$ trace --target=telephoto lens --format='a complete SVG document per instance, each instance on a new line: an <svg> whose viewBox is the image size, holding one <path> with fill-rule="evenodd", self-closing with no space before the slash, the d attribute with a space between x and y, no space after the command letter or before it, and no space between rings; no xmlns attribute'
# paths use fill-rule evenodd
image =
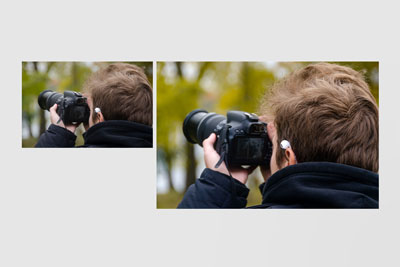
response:
<svg viewBox="0 0 400 267"><path fill-rule="evenodd" d="M241 166L245 165L252 166L259 166L257 165L269 166L272 150L272 144L268 137L267 128L267 124L259 120L257 115L242 111L228 111L227 117L214 113L210 113L201 109L196 109L188 114L185 119L183 125L183 131L186 138L189 142L201 145L204 140L209 137L211 133L216 133L217 137L214 147L217 152L221 157L216 167L223 161L229 166Z"/></svg>
<svg viewBox="0 0 400 267"><path fill-rule="evenodd" d="M38 98L38 103L41 108L45 110L49 110L60 98L63 98L63 94L55 92L51 90L46 90L42 92L41 92Z"/></svg>
<svg viewBox="0 0 400 267"><path fill-rule="evenodd" d="M183 131L185 136L188 141L194 144L198 144L202 146L202 143L204 139L208 138L220 122L226 120L226 117L215 113L209 113L205 110L197 109L190 112L186 117L183 124Z"/></svg>
<svg viewBox="0 0 400 267"><path fill-rule="evenodd" d="M64 94L58 93L51 90L46 90L41 92L38 98L38 103L41 108L45 110L49 110L54 104L59 104L56 111L60 118L66 125L71 124L88 123L89 118L90 114L90 109L87 103L87 99L77 92L71 91L65 91Z"/></svg>

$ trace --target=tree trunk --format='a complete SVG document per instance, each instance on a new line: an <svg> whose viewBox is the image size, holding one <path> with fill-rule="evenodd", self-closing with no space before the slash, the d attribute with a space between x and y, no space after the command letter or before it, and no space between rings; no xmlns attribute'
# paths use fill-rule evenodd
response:
<svg viewBox="0 0 400 267"><path fill-rule="evenodd" d="M28 112L24 112L24 116L27 126L29 134L29 138L33 138L32 127L32 115Z"/></svg>
<svg viewBox="0 0 400 267"><path fill-rule="evenodd" d="M45 110L41 109L39 109L39 117L40 127L40 131L39 136L44 133L46 129L46 125Z"/></svg>
<svg viewBox="0 0 400 267"><path fill-rule="evenodd" d="M169 190L170 192L174 192L176 191L173 184L172 179L172 158L171 154L166 152L165 155L165 160L167 168L167 172L168 184Z"/></svg>
<svg viewBox="0 0 400 267"><path fill-rule="evenodd" d="M186 184L185 185L185 191L187 190L189 186L195 182L196 178L196 163L194 151L194 146L188 142L185 142L185 177ZM182 63L180 62L176 62L177 72L180 79L184 79L183 74L182 67ZM198 80L199 80L204 73L205 68L202 68L199 72Z"/></svg>
<svg viewBox="0 0 400 267"><path fill-rule="evenodd" d="M39 109L39 136L43 133L45 132L46 128L46 122L45 115L45 111L41 109ZM38 62L32 62L34 67L35 72L39 73Z"/></svg>
<svg viewBox="0 0 400 267"><path fill-rule="evenodd" d="M186 157L186 165L185 163L186 171L186 179L185 192L191 184L195 183L196 177L196 164L194 150L194 145L188 142L187 141L185 145Z"/></svg>

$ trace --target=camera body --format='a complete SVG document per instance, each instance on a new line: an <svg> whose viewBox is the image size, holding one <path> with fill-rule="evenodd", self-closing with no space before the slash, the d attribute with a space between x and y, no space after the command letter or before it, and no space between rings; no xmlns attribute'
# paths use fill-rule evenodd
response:
<svg viewBox="0 0 400 267"><path fill-rule="evenodd" d="M43 109L48 110L55 104L57 104L57 113L60 117L64 124L69 125L76 125L82 123L88 123L89 118L90 114L90 109L87 103L87 99L77 92L71 91L66 91L62 94L54 92L51 90L46 90L41 92L38 98L39 106Z"/></svg>
<svg viewBox="0 0 400 267"><path fill-rule="evenodd" d="M229 167L246 165L255 166L261 165L264 166L269 166L272 150L272 144L269 139L266 126L267 124L260 121L256 115L241 111L228 111L226 119L224 116L213 113L208 113L207 111L199 109L191 112L186 116L183 126L184 135L190 143L197 143L202 145L203 140L207 138L212 133L216 133L217 139L215 146L216 151L220 154L224 161Z"/></svg>

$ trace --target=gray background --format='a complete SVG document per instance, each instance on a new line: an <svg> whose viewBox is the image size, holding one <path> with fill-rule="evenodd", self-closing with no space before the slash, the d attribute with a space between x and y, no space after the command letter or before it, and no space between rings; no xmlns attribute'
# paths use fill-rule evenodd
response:
<svg viewBox="0 0 400 267"><path fill-rule="evenodd" d="M398 266L399 215L400 185L397 169L400 129L398 115L399 60L398 7L392 1L334 1L278 1L263 4L259 1L205 1L194 3L187 1L79 1L73 0L60 3L39 0L4 2L0 3L1 61L0 67L2 94L0 109L1 119L0 216L0 266L295 266ZM380 210L156 210L156 154L155 149L21 149L21 61L84 61L176 61L181 60L206 61L296 61L380 61Z"/></svg>

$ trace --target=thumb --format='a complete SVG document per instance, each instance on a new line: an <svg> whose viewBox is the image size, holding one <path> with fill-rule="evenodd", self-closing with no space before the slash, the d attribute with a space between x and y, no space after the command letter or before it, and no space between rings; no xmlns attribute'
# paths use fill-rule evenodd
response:
<svg viewBox="0 0 400 267"><path fill-rule="evenodd" d="M48 110L51 111L56 112L56 110L58 106L59 105L55 104Z"/></svg>
<svg viewBox="0 0 400 267"><path fill-rule="evenodd" d="M214 151L215 151L214 146L214 142L215 144L216 138L217 138L215 133L212 133L208 138L203 141L203 148L205 152Z"/></svg>

